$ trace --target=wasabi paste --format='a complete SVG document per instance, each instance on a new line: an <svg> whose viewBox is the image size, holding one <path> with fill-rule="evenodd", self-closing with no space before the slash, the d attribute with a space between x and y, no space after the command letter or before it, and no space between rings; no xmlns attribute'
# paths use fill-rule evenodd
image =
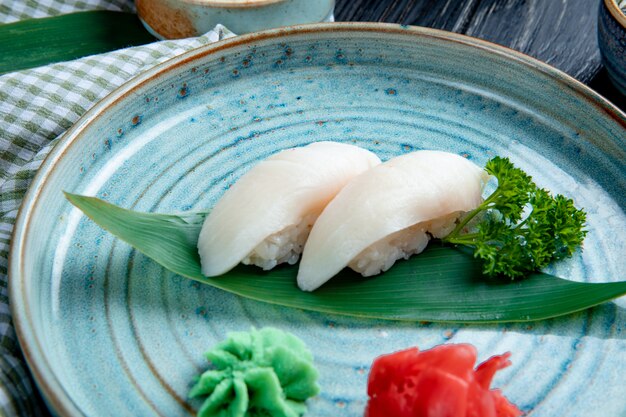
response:
<svg viewBox="0 0 626 417"><path fill-rule="evenodd" d="M274 328L229 333L227 339L205 354L206 358L212 363L213 367L201 375L189 394L193 398L208 396L198 412L198 417L301 417L306 411L306 399L318 394L320 389L317 383L318 373L313 364L313 355L300 339L293 335Z"/></svg>

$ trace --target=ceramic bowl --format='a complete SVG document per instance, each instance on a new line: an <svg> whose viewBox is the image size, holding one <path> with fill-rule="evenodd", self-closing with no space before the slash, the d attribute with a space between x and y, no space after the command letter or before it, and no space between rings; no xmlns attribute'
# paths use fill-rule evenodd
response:
<svg viewBox="0 0 626 417"><path fill-rule="evenodd" d="M603 61L608 73L610 79L622 94L626 95L626 16L622 10L618 7L616 0L602 0L600 6L598 25L598 35L599 45Z"/></svg>
<svg viewBox="0 0 626 417"><path fill-rule="evenodd" d="M153 35L161 39L169 39L182 38L202 35L210 30L218 24L222 24L234 33L241 34L290 25L328 21L332 21L335 0L136 0L137 12L142 22Z"/></svg>

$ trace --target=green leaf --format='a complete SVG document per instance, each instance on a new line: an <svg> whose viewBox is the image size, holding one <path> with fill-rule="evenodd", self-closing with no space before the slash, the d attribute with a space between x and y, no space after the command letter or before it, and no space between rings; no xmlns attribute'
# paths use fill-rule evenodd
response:
<svg viewBox="0 0 626 417"><path fill-rule="evenodd" d="M143 26L135 14L109 11L87 11L46 18L24 20L19 22L0 25L0 74L62 61L71 60L90 55L102 53L122 48L150 43L156 40Z"/></svg>
<svg viewBox="0 0 626 417"><path fill-rule="evenodd" d="M481 272L482 264L466 252L447 246L432 244L425 252L406 261L399 262L390 270L381 275L366 279L346 269L324 286L312 293L300 291L296 285L297 266L282 266L266 272L254 267L239 266L219 278L206 278L201 275L196 243L205 215L196 213L172 215L135 212L118 207L93 197L65 194L68 199L99 225L175 273L245 297L274 304L322 312L383 319L443 322L510 322L546 319L582 310L626 294L626 282L602 283L579 283L540 273L531 274L526 280L504 283L486 279Z"/></svg>

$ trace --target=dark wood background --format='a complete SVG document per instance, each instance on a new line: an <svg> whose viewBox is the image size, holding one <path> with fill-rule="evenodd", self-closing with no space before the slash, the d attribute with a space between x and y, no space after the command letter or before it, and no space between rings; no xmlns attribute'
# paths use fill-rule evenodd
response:
<svg viewBox="0 0 626 417"><path fill-rule="evenodd" d="M618 94L610 84L602 67L597 40L597 16L601 0L336 0L335 16L337 21L374 21L407 24L447 30L487 40L520 51L558 68L591 87L626 111L626 100Z"/></svg>

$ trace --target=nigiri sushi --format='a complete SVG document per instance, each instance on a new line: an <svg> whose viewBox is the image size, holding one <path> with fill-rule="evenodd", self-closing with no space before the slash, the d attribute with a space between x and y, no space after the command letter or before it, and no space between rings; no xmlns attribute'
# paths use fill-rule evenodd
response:
<svg viewBox="0 0 626 417"><path fill-rule="evenodd" d="M333 142L317 142L306 146L284 150L260 162L238 180L220 199L205 220L200 233L198 244L202 273L208 277L221 275L240 263L260 266L266 270L285 262L292 264L297 262L312 225L326 205L351 179L381 162L375 154L357 146Z"/></svg>
<svg viewBox="0 0 626 417"><path fill-rule="evenodd" d="M363 173L348 183L326 207L317 220L311 231L303 252L297 278L299 287L307 292L315 290L347 266L365 276L371 276L387 270L399 259L408 257L424 250L431 237L443 237L451 232L462 214L475 208L482 202L482 190L487 177L485 171L459 155L438 151L417 151L394 158Z"/></svg>

